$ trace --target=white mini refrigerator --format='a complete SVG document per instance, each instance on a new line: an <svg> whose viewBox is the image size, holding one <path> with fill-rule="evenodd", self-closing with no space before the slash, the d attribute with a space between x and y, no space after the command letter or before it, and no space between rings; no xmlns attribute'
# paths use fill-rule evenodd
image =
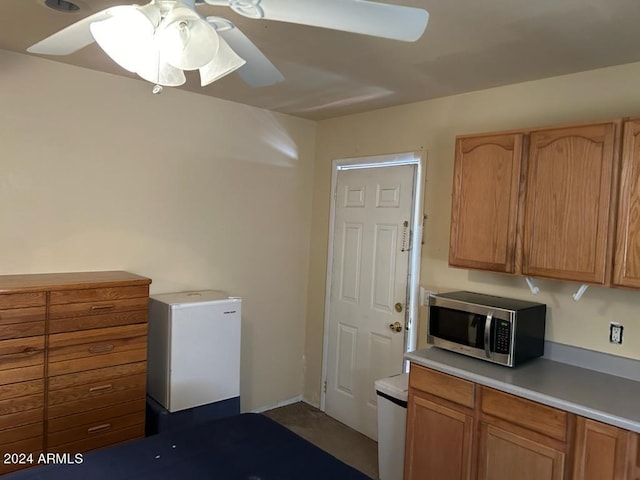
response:
<svg viewBox="0 0 640 480"><path fill-rule="evenodd" d="M240 377L241 299L219 291L208 290L204 291L150 295L148 328L147 394L171 413L232 398L239 397Z"/></svg>

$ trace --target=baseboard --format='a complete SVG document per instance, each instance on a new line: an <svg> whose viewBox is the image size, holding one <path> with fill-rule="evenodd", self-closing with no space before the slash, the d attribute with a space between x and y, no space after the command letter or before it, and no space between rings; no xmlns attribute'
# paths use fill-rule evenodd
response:
<svg viewBox="0 0 640 480"><path fill-rule="evenodd" d="M286 406L295 403L299 402L304 401L303 396L299 394L299 396L294 397L281 401L274 405L268 406L259 407L251 411L251 413L260 413L277 408Z"/></svg>
<svg viewBox="0 0 640 480"><path fill-rule="evenodd" d="M301 401L315 408L320 409L320 407L319 403L313 402L308 399L304 398L303 397Z"/></svg>

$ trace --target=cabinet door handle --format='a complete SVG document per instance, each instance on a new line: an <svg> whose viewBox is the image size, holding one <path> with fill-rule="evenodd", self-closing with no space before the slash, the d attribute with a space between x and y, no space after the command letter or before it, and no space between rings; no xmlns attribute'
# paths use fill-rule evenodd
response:
<svg viewBox="0 0 640 480"><path fill-rule="evenodd" d="M89 388L89 392L91 393L98 392L106 390L109 390L113 388L112 384L105 384L107 385L103 385Z"/></svg>
<svg viewBox="0 0 640 480"><path fill-rule="evenodd" d="M104 431L105 431L111 428L111 424L107 423L105 424L104 424L88 428L87 432L88 434L97 433Z"/></svg>
<svg viewBox="0 0 640 480"><path fill-rule="evenodd" d="M109 352L113 350L115 346L114 344L103 344L101 345L95 345L88 348L89 353L102 353Z"/></svg>
<svg viewBox="0 0 640 480"><path fill-rule="evenodd" d="M108 305L92 305L91 307L91 311L101 311L110 310L116 307L114 306L116 305L110 304Z"/></svg>

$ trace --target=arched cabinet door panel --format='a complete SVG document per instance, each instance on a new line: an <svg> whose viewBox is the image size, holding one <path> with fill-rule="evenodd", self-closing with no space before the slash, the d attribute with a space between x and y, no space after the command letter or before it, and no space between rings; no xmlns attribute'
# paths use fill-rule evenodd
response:
<svg viewBox="0 0 640 480"><path fill-rule="evenodd" d="M522 274L598 284L605 284L609 282L612 246L610 238L611 220L611 198L614 193L614 185L616 162L616 122L598 124L532 131L529 138L529 152L527 164L523 245Z"/></svg>
<svg viewBox="0 0 640 480"><path fill-rule="evenodd" d="M449 264L454 266L489 270L498 272L515 273L516 267L516 238L521 171L524 135L520 133L457 137L454 171L449 259Z"/></svg>
<svg viewBox="0 0 640 480"><path fill-rule="evenodd" d="M614 284L621 286L640 288L640 118L626 122L624 129L619 201L618 208L617 235L614 269Z"/></svg>

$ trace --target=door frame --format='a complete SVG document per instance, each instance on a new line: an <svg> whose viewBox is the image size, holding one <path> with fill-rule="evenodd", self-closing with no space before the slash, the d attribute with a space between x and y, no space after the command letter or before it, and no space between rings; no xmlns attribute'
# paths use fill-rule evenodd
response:
<svg viewBox="0 0 640 480"><path fill-rule="evenodd" d="M326 393L325 388L327 380L331 285L334 244L333 240L336 204L337 173L342 170L369 168L379 168L408 165L415 165L411 219L411 239L407 288L408 297L407 302L407 322L404 339L404 351L407 352L415 349L417 345L417 326L418 328L420 267L424 214L424 195L426 172L426 151L415 151L392 154L376 155L361 157L334 159L332 163L330 212L325 289L324 322L320 411L326 411ZM407 372L409 363L404 361L403 371Z"/></svg>

